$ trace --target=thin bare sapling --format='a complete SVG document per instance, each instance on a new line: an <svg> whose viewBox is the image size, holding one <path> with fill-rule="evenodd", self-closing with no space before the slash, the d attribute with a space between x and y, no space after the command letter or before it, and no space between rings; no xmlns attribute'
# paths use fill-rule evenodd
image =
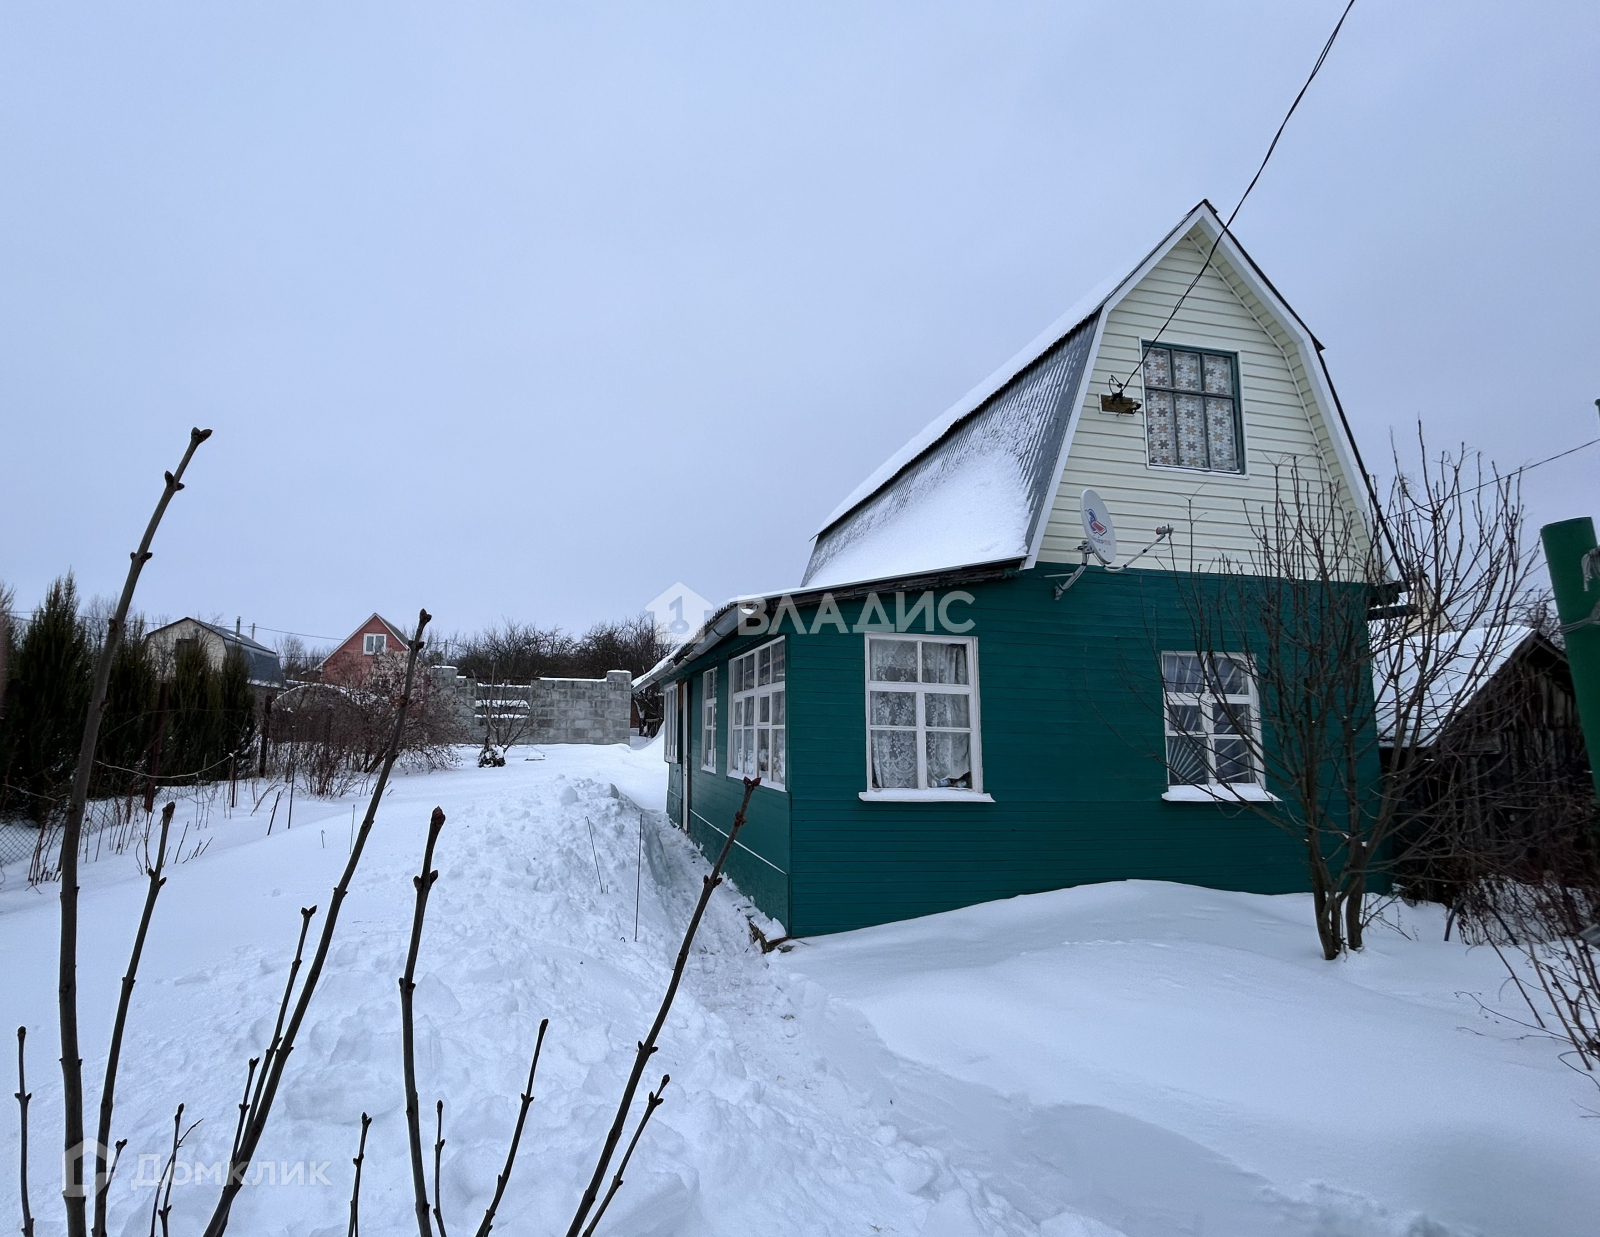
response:
<svg viewBox="0 0 1600 1237"><path fill-rule="evenodd" d="M159 840L153 862L146 853L148 887L127 970L123 978L113 1025L101 1094L96 1141L102 1149L110 1143L116 1081L125 1029L140 960L158 896L167 879L163 874L167 850L167 843L176 803L169 801L161 812ZM110 1167L96 1178L93 1215L93 1231L96 1237L105 1237L107 1230L107 1208L109 1191L125 1140L117 1144Z"/></svg>
<svg viewBox="0 0 1600 1237"><path fill-rule="evenodd" d="M168 504L183 486L182 477L198 446L210 436L211 430L195 428L176 470L165 474L165 485L137 549L132 553L128 575L99 651L61 841L61 915L58 988L64 1118L64 1163L69 1169L63 1187L68 1237L87 1237L87 1191L83 1180L84 1140L82 1063L79 1034L76 966L78 935L78 866L82 827L112 666L142 569L152 556L150 547ZM96 1147L94 1170L96 1180L107 1171L104 1145Z"/></svg>
<svg viewBox="0 0 1600 1237"><path fill-rule="evenodd" d="M19 1086L15 1096L19 1104L20 1116L19 1161L19 1196L22 1215L21 1233L26 1237L34 1237L34 1224L31 1210L28 1179L28 1108L32 1097L26 1086L25 1073L25 1046L26 1028L20 1025L17 1032L18 1050L18 1070Z"/></svg>

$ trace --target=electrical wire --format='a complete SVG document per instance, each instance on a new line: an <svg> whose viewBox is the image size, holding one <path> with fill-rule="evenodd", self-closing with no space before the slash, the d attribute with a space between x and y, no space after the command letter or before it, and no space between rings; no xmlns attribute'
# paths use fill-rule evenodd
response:
<svg viewBox="0 0 1600 1237"><path fill-rule="evenodd" d="M1151 346L1158 342L1210 266L1223 237L1229 235L1232 222L1260 179L1288 124L1315 78L1323 66L1356 0L1349 0L1314 64L1307 78L1288 109L1255 173L1213 242L1202 266L1178 300L1162 326L1151 341ZM1143 355L1121 386L1124 387L1136 377L1143 362Z"/></svg>
<svg viewBox="0 0 1600 1237"><path fill-rule="evenodd" d="M1518 475L1590 447L1600 444L1600 438L1596 438L1535 462L1524 465L1462 491L1463 494L1474 493L1483 488L1503 483Z"/></svg>

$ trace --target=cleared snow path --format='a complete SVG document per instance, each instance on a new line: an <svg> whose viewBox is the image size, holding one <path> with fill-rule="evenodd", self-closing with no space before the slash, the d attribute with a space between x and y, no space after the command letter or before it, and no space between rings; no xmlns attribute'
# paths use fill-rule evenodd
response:
<svg viewBox="0 0 1600 1237"><path fill-rule="evenodd" d="M1600 1095L1556 1061L1553 1047L1481 1015L1470 994L1496 1005L1501 981L1494 958L1439 942L1440 923L1407 911L1419 941L1381 932L1364 957L1330 967L1314 957L1302 902L1132 882L1038 895L759 954L737 889L718 890L648 1079L673 1078L601 1232L625 1235L907 1234L912 1235L1435 1237L1587 1233L1600 1209L1600 1123L1584 1119ZM642 805L660 806L666 781L658 749L549 747L544 760L400 778L386 800L260 1155L275 1175L240 1196L233 1232L343 1235L359 1112L373 1114L361 1207L366 1234L413 1233L400 1077L397 991L427 815L436 802L448 813L418 975L419 1087L431 1145L433 1099L445 1098L444 1211L453 1232L474 1228L500 1168L540 1017L552 1019L527 1130L496 1233L564 1232L641 1037L656 1009L706 864L683 836L646 812L638 940L632 940ZM292 833L243 814L211 825L212 848L170 872L147 947L119 1084L117 1136L131 1139L114 1192L113 1234L148 1233L152 1169L138 1155L166 1155L175 1103L204 1120L183 1150L180 1181L226 1157L246 1061L268 1040L302 905L325 906L348 846L351 802L298 801ZM58 1233L59 1076L53 1007L57 890L28 891L13 871L0 891L0 1027L30 1026L33 1200L41 1236ZM145 886L129 858L91 864L84 872L82 990L91 1120L115 996ZM174 1188L173 1232L194 1233L217 1195L213 1181ZM14 1222L15 1104L0 1138L0 1221Z"/></svg>
<svg viewBox="0 0 1600 1237"><path fill-rule="evenodd" d="M639 1039L655 1013L706 865L683 836L648 819L638 942L632 941L640 812L623 795L660 802L665 782L658 750L549 747L545 761L400 778L386 801L341 919L335 946L258 1158L289 1166L291 1182L247 1188L233 1214L236 1233L343 1234L360 1112L374 1116L363 1177L363 1233L413 1233L400 1068L397 993L428 812L436 802L447 810L417 984L419 1091L431 1142L433 1100L445 1098L444 1212L453 1232L475 1229L502 1163L540 1017L552 1019L517 1169L495 1228L498 1234L562 1233L591 1170ZM798 1034L792 999L752 943L737 891L719 889L648 1077L673 1080L600 1232L616 1234L919 1233L929 1200L900 1186L886 1166L876 1117ZM208 1166L227 1157L246 1060L268 1041L302 905L324 906L348 849L350 805L299 801L291 834L246 817L214 825L215 848L171 872L146 949L119 1080L116 1136L131 1138L114 1190L113 1233L148 1233L151 1190L137 1185L141 1154L166 1156L175 1104L204 1119L180 1156ZM53 1008L57 890L33 893L13 873L0 895L1 1026L29 1025L33 1201L40 1237L59 1232L59 1077ZM106 1036L145 884L128 858L91 864L84 881L83 1013L92 1125ZM217 1194L213 1182L174 1188L173 1233L196 1232ZM17 1218L15 1104L0 1139L0 1224ZM306 1184L319 1165L332 1184Z"/></svg>

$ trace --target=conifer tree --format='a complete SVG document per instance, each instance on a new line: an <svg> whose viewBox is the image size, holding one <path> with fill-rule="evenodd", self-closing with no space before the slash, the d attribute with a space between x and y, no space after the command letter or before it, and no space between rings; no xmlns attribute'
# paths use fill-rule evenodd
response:
<svg viewBox="0 0 1600 1237"><path fill-rule="evenodd" d="M91 689L90 643L78 616L78 595L70 572L52 583L42 606L18 641L12 669L13 681L3 722L4 782L10 806L42 824L57 807L65 804Z"/></svg>
<svg viewBox="0 0 1600 1237"><path fill-rule="evenodd" d="M144 768L155 729L160 680L147 645L130 622L128 637L119 645L113 659L107 691L106 706L101 728L98 761L90 796L130 794L143 779L138 771Z"/></svg>
<svg viewBox="0 0 1600 1237"><path fill-rule="evenodd" d="M206 780L218 776L213 766L220 758L222 727L219 677L211 668L208 656L197 641L179 641L174 662L172 686L170 694L171 710L163 766L174 780Z"/></svg>

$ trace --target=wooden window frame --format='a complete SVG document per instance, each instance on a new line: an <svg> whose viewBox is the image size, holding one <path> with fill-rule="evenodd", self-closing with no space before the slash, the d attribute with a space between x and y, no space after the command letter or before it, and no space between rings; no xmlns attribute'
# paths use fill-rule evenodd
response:
<svg viewBox="0 0 1600 1237"><path fill-rule="evenodd" d="M863 646L864 666L865 773L867 789L858 794L863 801L904 802L911 801L994 802L984 789L983 776L980 678L977 637L884 632L865 634ZM960 727L929 727L926 722L925 697L930 691L941 694L965 694L969 700L968 732L972 787L928 787L926 740L929 732L961 732ZM909 731L916 735L917 787L876 787L873 783L872 737L874 729ZM918 678L916 682L876 680L872 677L872 640L913 641L917 646ZM922 683L922 644L960 644L966 648L968 683L963 684ZM916 723L914 727L874 724L872 692L886 690L916 693Z"/></svg>
<svg viewBox="0 0 1600 1237"><path fill-rule="evenodd" d="M670 765L676 765L681 763L679 692L682 688L679 682L674 681L663 686L663 760Z"/></svg>
<svg viewBox="0 0 1600 1237"><path fill-rule="evenodd" d="M1143 397L1146 458L1146 468L1204 473L1222 476L1248 476L1242 408L1242 385L1237 351L1160 340L1156 341L1141 341L1139 372ZM1153 462L1150 453L1150 392L1154 390L1172 395L1175 403L1178 395L1205 395L1203 372L1200 392L1182 391L1175 387L1152 387L1147 380L1146 361L1153 348L1170 352L1186 352L1226 358L1230 364L1232 390L1234 442L1238 467L1229 469L1178 463L1166 464ZM1209 462L1210 448L1207 436L1207 457Z"/></svg>
<svg viewBox="0 0 1600 1237"><path fill-rule="evenodd" d="M387 653L385 633L363 633L363 655L372 656Z"/></svg>
<svg viewBox="0 0 1600 1237"><path fill-rule="evenodd" d="M761 774L761 787L786 792L788 788L787 701L787 655L786 636L749 648L728 661L730 697L726 774L738 779ZM782 649L782 677L760 681L761 654L766 652L769 668L774 662L773 649ZM763 732L768 736L769 768L764 774L760 767L760 743ZM782 777L771 775L771 755L778 752L782 770ZM751 668L751 686L743 687L743 667L747 662ZM767 701L768 718L764 721L760 717L762 700ZM774 731L780 732L778 740L771 738ZM749 757L748 769L743 758L747 753Z"/></svg>
<svg viewBox="0 0 1600 1237"><path fill-rule="evenodd" d="M714 667L703 672L701 710L702 770L716 774L718 761L717 722L718 694L718 669Z"/></svg>

